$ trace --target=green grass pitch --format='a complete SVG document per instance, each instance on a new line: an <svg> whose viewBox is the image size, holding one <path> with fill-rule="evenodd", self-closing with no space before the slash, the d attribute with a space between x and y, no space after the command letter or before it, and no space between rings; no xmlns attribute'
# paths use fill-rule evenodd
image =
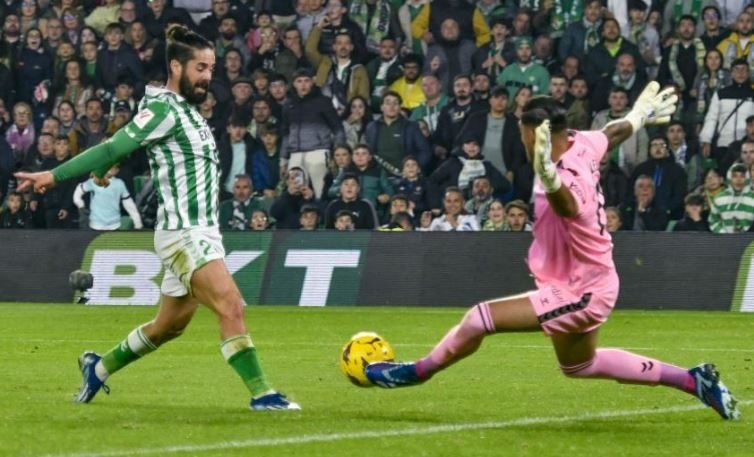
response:
<svg viewBox="0 0 754 457"><path fill-rule="evenodd" d="M742 421L726 422L693 398L675 390L618 384L610 381L577 381L561 376L547 339L540 333L498 335L487 339L479 352L419 387L392 391L352 386L338 370L339 350L352 333L363 330L375 330L392 343L399 358L412 359L424 354L465 311L460 308L343 308L249 307L247 320L267 374L275 386L303 405L302 412L250 412L246 390L220 356L215 318L206 310L200 310L184 336L110 378L111 395L100 394L90 405L73 404L72 397L81 382L75 359L84 349L107 351L135 326L150 319L156 308L21 304L0 304L0 456L110 457L121 456L293 456L297 457L406 456L754 456L754 315L735 313L660 312L615 312L602 331L602 345L622 347L688 367L707 360L717 363L725 381L742 402Z"/></svg>

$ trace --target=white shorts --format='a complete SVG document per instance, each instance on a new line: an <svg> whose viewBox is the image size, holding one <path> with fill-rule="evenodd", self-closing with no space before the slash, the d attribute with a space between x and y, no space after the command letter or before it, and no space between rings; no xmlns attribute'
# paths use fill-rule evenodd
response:
<svg viewBox="0 0 754 457"><path fill-rule="evenodd" d="M177 230L155 230L154 247L164 266L164 274L161 286L161 292L167 296L179 297L191 294L191 280L193 272L212 260L225 258L225 253L219 228L215 227L193 227Z"/></svg>

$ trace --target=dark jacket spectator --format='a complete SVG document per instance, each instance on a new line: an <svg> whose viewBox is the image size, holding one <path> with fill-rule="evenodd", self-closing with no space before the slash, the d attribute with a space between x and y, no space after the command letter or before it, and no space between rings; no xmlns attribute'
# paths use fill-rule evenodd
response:
<svg viewBox="0 0 754 457"><path fill-rule="evenodd" d="M417 123L409 120L404 117L400 117L396 122L400 133L402 145L402 151L400 151L401 159L408 155L412 155L416 157L422 169L426 169L431 159L432 153L430 149L430 144L423 135ZM389 158L381 154L378 142L381 129L385 128L385 121L381 118L370 123L366 129L366 141L373 153L388 161L391 165L400 170L401 165L400 161L389 160Z"/></svg>
<svg viewBox="0 0 754 457"><path fill-rule="evenodd" d="M294 91L291 96L283 105L283 115L281 127L283 138L283 143L281 149L282 158L288 158L291 152L307 151L321 149L331 149L333 145L345 142L345 136L342 123L335 110L330 99L322 95L318 87L312 87L311 92L302 98Z"/></svg>

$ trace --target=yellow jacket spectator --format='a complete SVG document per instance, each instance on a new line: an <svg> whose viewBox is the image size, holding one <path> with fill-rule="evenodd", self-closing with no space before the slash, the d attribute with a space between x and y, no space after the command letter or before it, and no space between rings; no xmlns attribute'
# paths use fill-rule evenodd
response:
<svg viewBox="0 0 754 457"><path fill-rule="evenodd" d="M454 18L458 23L460 28L461 36L466 39L474 39L477 47L481 47L489 42L491 38L490 31L484 16L476 6L470 4L464 0L436 0L429 4L425 5L412 22L411 29L413 40L423 40L428 43L432 42L434 37L439 37L441 24L446 18Z"/></svg>

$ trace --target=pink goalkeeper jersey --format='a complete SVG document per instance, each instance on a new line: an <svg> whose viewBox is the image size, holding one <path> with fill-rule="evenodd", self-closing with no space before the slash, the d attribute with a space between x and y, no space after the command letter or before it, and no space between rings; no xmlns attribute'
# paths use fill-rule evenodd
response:
<svg viewBox="0 0 754 457"><path fill-rule="evenodd" d="M537 282L562 285L571 290L578 291L590 286L596 281L602 280L608 275L615 277L611 237L607 230L603 195L599 184L600 174L600 161L607 149L609 139L600 131L569 131L571 145L567 152L563 154L557 164L557 170L562 182L571 192L578 206L578 215L573 218L564 218L557 215L550 206L540 181L536 179L534 189L534 198L536 221L533 228L534 240L528 252L528 265Z"/></svg>

